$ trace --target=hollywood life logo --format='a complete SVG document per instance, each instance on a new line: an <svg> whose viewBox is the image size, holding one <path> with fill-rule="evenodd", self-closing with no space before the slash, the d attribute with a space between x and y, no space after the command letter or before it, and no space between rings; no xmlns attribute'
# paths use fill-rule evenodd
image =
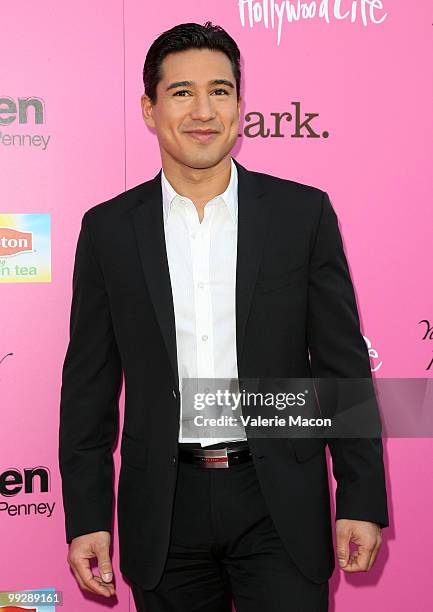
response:
<svg viewBox="0 0 433 612"><path fill-rule="evenodd" d="M46 113L44 100L39 97L24 97L14 98L7 96L0 95L0 145L6 148L11 147L20 147L35 148L46 152L51 136L39 133L33 134L25 132L29 125L44 125Z"/></svg>
<svg viewBox="0 0 433 612"><path fill-rule="evenodd" d="M20 469L13 467L7 469L0 473L0 516L16 517L41 516L51 517L55 506L55 501L51 502L47 501L35 502L34 500L27 502L22 499L22 495L30 495L45 494L50 492L51 488L50 484L51 478L49 469L44 466L36 466L38 467ZM17 496L20 496L18 503L11 503L11 499Z"/></svg>
<svg viewBox="0 0 433 612"><path fill-rule="evenodd" d="M33 282L51 282L51 249L50 214L28 214L0 213L0 283Z"/></svg>
<svg viewBox="0 0 433 612"><path fill-rule="evenodd" d="M263 24L265 28L273 30L277 27L277 46L280 46L283 25L314 19L324 20L328 25L332 22L347 21L353 24L359 21L365 27L370 24L381 25L389 15L384 12L384 7L381 0L326 0L305 2L284 0L279 1L271 0L237 0L240 21L242 26L251 29L258 24Z"/></svg>
<svg viewBox="0 0 433 612"><path fill-rule="evenodd" d="M433 326L431 325L429 320L425 319L420 321L419 320L419 324L425 325L425 329L426 329L424 336L423 335L422 340L432 341L433 339ZM426 370L430 370L433 364L433 357L426 368Z"/></svg>
<svg viewBox="0 0 433 612"><path fill-rule="evenodd" d="M312 120L319 117L319 113L306 112L302 114L300 101L292 101L291 103L294 107L294 113L286 111L282 112L270 112L271 119L267 119L265 115L258 111L252 111L245 114L245 125L242 132L239 136L244 136L248 138L282 138L289 136L292 138L329 138L329 130L323 130L321 133L315 130L311 124ZM290 122L293 122L292 133L287 134L282 131ZM282 122L284 119L284 128L282 128Z"/></svg>

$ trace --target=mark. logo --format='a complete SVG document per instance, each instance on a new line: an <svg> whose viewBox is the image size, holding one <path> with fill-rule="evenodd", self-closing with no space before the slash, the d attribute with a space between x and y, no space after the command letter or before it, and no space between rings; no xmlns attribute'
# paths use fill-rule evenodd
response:
<svg viewBox="0 0 433 612"><path fill-rule="evenodd" d="M314 118L319 117L319 113L309 112L302 114L300 101L292 101L291 103L294 107L294 113L286 111L282 112L270 112L271 119L267 119L264 114L258 111L252 111L245 114L245 126L243 129L243 135L248 138L283 138L289 136L294 139L301 139L306 138L310 139L329 138L329 131L325 130L321 132L315 131L311 124ZM285 133L288 124L290 124L290 134Z"/></svg>

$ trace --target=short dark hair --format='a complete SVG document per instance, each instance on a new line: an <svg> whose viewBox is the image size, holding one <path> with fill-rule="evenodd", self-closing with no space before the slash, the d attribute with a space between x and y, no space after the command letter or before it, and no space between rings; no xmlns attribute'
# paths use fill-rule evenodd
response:
<svg viewBox="0 0 433 612"><path fill-rule="evenodd" d="M164 58L170 53L177 52L193 48L204 48L221 51L226 54L230 61L236 82L237 98L239 102L241 76L240 65L240 52L235 40L221 27L208 21L203 25L192 23L185 23L179 24L161 34L152 44L147 53L143 70L143 81L146 95L150 98L154 105L157 100L156 87L162 77L161 72L161 65Z"/></svg>

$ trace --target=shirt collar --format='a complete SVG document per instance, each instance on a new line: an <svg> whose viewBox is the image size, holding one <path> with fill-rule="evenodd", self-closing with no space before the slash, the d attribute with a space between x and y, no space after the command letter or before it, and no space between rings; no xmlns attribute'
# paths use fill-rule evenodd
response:
<svg viewBox="0 0 433 612"><path fill-rule="evenodd" d="M238 205L238 180L237 169L232 157L230 157L231 161L231 172L229 184L224 192L219 195L226 204L228 208L233 221L236 225L237 221ZM164 217L164 222L166 222L172 206L173 201L176 197L180 198L183 197L179 195L172 186L165 175L164 170L161 168L161 181Z"/></svg>

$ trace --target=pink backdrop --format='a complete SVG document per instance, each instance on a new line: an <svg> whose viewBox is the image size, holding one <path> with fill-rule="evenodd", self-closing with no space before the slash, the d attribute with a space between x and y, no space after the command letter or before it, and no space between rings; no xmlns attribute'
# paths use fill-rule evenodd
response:
<svg viewBox="0 0 433 612"><path fill-rule="evenodd" d="M324 3L329 9L329 21L319 16L289 20L264 21L271 2L173 0L153 5L138 0L55 3L41 0L37 3L6 4L2 10L0 97L9 101L0 106L0 228L9 223L26 232L25 219L49 214L51 233L45 230L36 236L51 247L51 281L0 278L0 431L0 472L43 466L50 475L48 491L40 492L37 478L34 492L19 491L15 496L0 495L0 590L53 588L63 592L65 612L93 610L107 602L80 591L67 564L60 477L57 464L57 440L61 368L67 345L73 259L82 215L89 207L154 176L161 166L157 140L142 121L139 102L143 90L141 72L146 51L155 37L178 22L210 20L225 27L241 47L243 75L242 133L232 154L246 167L307 183L328 191L339 219L359 306L363 334L371 345L371 364L378 377L431 377L433 339L424 338L423 318L433 324L433 305L431 285L431 157L433 96L431 78L431 6L428 0L368 2L342 0L340 15L334 13L334 0ZM384 440L390 508L391 527L385 530L381 554L370 574L348 576L336 569L331 582L331 611L407 611L415 602L419 610L432 610L430 545L433 537L431 471L433 448L431 439ZM129 590L118 569L117 533L114 539L114 566L117 588L117 610L134 610ZM5 111L20 99L38 97L44 110L39 124L31 108L26 119ZM318 138L294 137L296 105L304 121L307 113L317 113L310 123ZM281 137L273 137L275 112L292 112L293 121L281 120ZM258 120L247 113L262 113L264 124L262 135L248 125ZM342 16L353 6L358 10L354 18ZM33 243L35 261L43 252ZM255 15L254 24L249 21L249 8Z"/></svg>

